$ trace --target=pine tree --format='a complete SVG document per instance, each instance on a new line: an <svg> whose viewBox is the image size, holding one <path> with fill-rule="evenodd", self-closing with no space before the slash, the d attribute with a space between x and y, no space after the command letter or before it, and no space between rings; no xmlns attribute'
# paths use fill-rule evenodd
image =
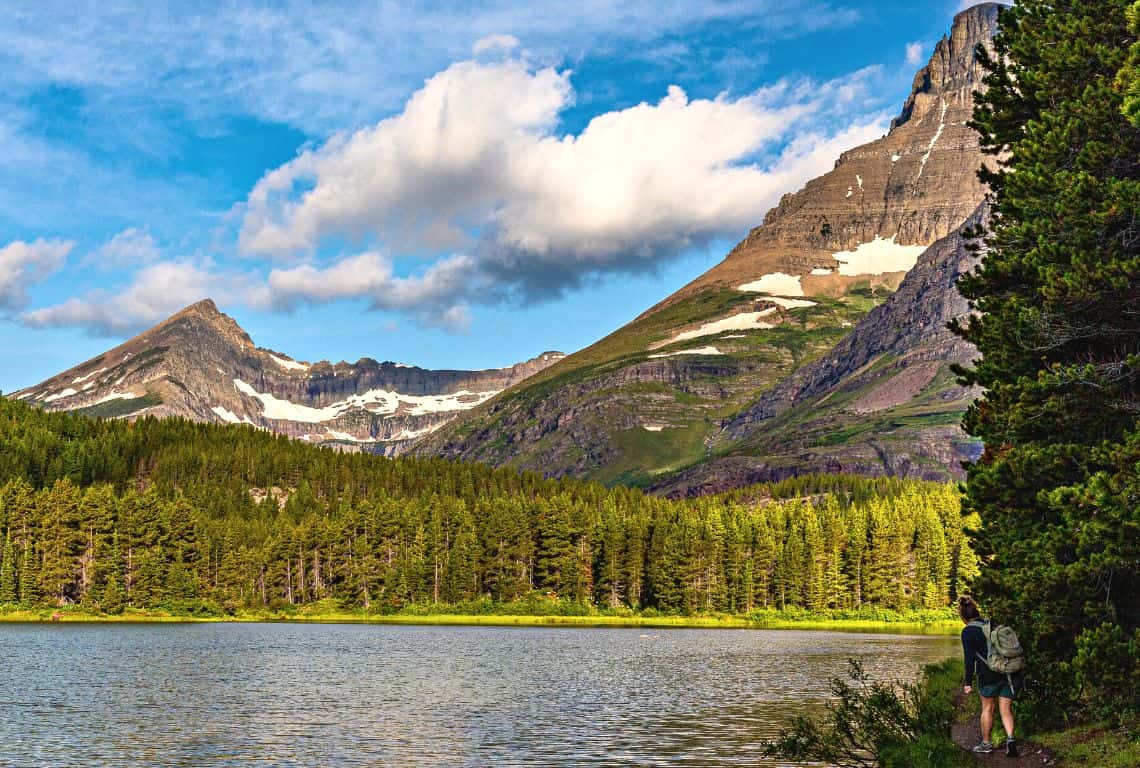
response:
<svg viewBox="0 0 1140 768"><path fill-rule="evenodd" d="M30 541L25 543L21 566L18 575L20 604L31 607L40 604L41 594L37 564L38 559L33 545Z"/></svg>
<svg viewBox="0 0 1140 768"><path fill-rule="evenodd" d="M1103 659L1140 654L1140 570L1133 545L1105 546L1136 526L1137 506L1120 495L1137 471L1128 448L1140 410L1140 226L1140 130L1125 118L1124 88L1117 86L1135 35L1128 27L1125 0L1051 2L1026 0L1002 12L996 50L973 120L986 151L1000 158L981 176L991 187L994 203L983 266L958 284L978 313L956 328L983 355L972 370L960 371L964 383L982 387L986 394L966 413L965 428L985 441L985 454L968 472L966 511L980 514L983 526L977 541L983 567L974 587L984 606L1000 620L1016 624L1036 666L1043 717L1077 709L1082 689L1115 711L1140 706L1140 687L1108 685L1102 675Z"/></svg>
<svg viewBox="0 0 1140 768"><path fill-rule="evenodd" d="M2 557L0 561L0 604L16 604L18 596L15 561L15 557L11 539L11 533L9 529L5 535Z"/></svg>
<svg viewBox="0 0 1140 768"><path fill-rule="evenodd" d="M125 592L123 580L122 557L117 531L112 534L112 541L109 555L106 559L106 568L103 574L104 582L99 603L101 610L109 614L120 614L125 606Z"/></svg>

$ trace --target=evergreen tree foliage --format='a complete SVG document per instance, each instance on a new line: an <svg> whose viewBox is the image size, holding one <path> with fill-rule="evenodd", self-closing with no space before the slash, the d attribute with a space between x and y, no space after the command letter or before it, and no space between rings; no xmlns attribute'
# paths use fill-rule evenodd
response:
<svg viewBox="0 0 1140 768"><path fill-rule="evenodd" d="M819 477L797 479L687 502L653 498L637 491L442 461L342 453L292 441L249 428L200 425L178 420L92 421L0 400L0 509L5 510L17 559L18 597L29 605L80 604L112 613L132 607L186 611L291 610L314 602L377 612L438 604L485 611L490 604L524 601L524 610L647 609L669 612L745 612L777 606L800 610L915 609L946 606L953 596L946 541L965 548L958 493L953 486L899 480Z"/></svg>
<svg viewBox="0 0 1140 768"><path fill-rule="evenodd" d="M34 549L34 545L30 540L26 540L24 544L23 556L18 574L19 602L28 607L40 604L41 599L37 563L38 559Z"/></svg>
<svg viewBox="0 0 1140 768"><path fill-rule="evenodd" d="M17 602L18 594L16 576L15 557L11 539L11 531L7 530L5 537L0 565L0 604L13 604Z"/></svg>
<svg viewBox="0 0 1140 768"><path fill-rule="evenodd" d="M1128 658L1134 676L1140 639L1140 560L1137 556L1136 452L1140 389L1140 130L1126 118L1125 86L1129 50L1137 38L1126 19L1131 0L1024 1L1002 11L995 58L987 62L986 92L977 101L974 121L984 148L995 158L981 174L992 190L993 205L983 266L960 281L959 288L978 313L955 329L978 347L981 357L971 370L960 371L964 383L984 388L985 395L967 411L965 428L985 441L985 453L968 471L966 512L979 514L983 524L976 543L982 566L974 589L996 619L1016 625L1037 670L1042 714L1056 715L1086 703L1114 711L1140 707L1140 686L1103 673L1106 659Z"/></svg>

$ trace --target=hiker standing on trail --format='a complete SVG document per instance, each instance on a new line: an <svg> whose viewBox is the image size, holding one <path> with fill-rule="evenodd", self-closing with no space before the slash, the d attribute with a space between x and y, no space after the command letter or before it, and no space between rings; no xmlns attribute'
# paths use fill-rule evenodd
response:
<svg viewBox="0 0 1140 768"><path fill-rule="evenodd" d="M990 753L995 750L991 740L995 708L999 708L1002 721L1007 735L1006 752L1009 757L1017 757L1018 753L1014 736L1015 721L1012 704L1022 686L1021 664L1015 664L1017 672L1002 672L991 669L989 660L1001 657L991 654L991 641L999 628L995 625L992 629L990 620L983 618L974 600L968 596L960 596L958 603L959 615L966 625L961 634L965 667L965 694L972 694L975 677L981 700L981 742L972 749L977 753ZM1016 635L1012 640L1016 645ZM1020 646L1016 650L1020 656Z"/></svg>

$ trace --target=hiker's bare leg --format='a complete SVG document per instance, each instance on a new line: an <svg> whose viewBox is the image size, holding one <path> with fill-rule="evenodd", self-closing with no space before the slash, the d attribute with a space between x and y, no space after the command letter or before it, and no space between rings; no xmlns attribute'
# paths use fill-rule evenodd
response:
<svg viewBox="0 0 1140 768"><path fill-rule="evenodd" d="M980 721L982 741L987 742L991 742L991 738L994 719L994 714L996 703L996 698L981 696L981 717Z"/></svg>
<svg viewBox="0 0 1140 768"><path fill-rule="evenodd" d="M1000 697L998 701L999 703L1001 718L1008 738L1013 738L1015 723L1012 707L1012 700L1005 697Z"/></svg>

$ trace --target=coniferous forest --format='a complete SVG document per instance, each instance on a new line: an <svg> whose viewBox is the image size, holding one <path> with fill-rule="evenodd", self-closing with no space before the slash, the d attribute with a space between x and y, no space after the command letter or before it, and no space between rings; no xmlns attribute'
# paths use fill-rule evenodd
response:
<svg viewBox="0 0 1140 768"><path fill-rule="evenodd" d="M874 607L899 611L942 608L977 568L966 541L955 487L904 481L825 477L805 478L689 502L659 499L631 490L436 460L388 459L317 448L246 427L222 427L148 418L130 424L48 413L0 399L0 525L4 538L0 571L0 603L33 606L77 605L113 614L128 607L200 611L281 610L325 600L347 609L390 611L413 605L539 603L583 608L646 609L669 613L746 612L764 608L849 609Z"/></svg>

